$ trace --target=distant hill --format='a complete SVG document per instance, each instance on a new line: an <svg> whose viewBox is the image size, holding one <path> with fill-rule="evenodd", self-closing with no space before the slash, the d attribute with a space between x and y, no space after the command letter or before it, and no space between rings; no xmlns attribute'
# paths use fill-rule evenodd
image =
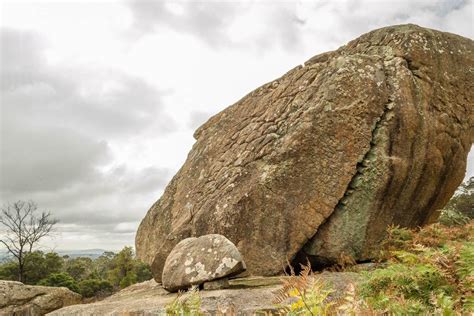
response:
<svg viewBox="0 0 474 316"><path fill-rule="evenodd" d="M95 259L102 255L105 252L110 250L98 249L85 249L83 250L52 250L52 251L57 253L62 256L69 256L70 258L83 257L87 257L93 259ZM0 262L2 262L12 257L10 254L5 251L0 251ZM49 252L49 250L42 250L45 252Z"/></svg>
<svg viewBox="0 0 474 316"><path fill-rule="evenodd" d="M72 258L81 257L88 257L92 259L94 259L100 256L105 252L109 251L110 250L98 249L86 249L84 250L58 250L54 252L56 252L62 256L66 256L66 255Z"/></svg>

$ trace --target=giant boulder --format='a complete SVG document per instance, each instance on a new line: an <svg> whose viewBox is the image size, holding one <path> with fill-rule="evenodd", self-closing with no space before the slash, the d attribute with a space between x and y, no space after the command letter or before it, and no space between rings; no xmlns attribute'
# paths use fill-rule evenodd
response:
<svg viewBox="0 0 474 316"><path fill-rule="evenodd" d="M169 184L163 195L151 208L141 223L136 236L137 255L152 265L155 279L159 282L166 258L174 246L185 238L213 233L223 234L236 245L242 254L250 275L273 275L281 272L289 260L307 255L316 263L332 263L343 254L358 260L369 259L390 224L412 227L428 222L434 211L444 206L464 177L467 156L474 138L474 45L472 40L455 35L410 25L403 25L379 29L363 35L337 50L316 56L277 79L255 90L236 103L211 118L195 132L196 141L185 163Z"/></svg>

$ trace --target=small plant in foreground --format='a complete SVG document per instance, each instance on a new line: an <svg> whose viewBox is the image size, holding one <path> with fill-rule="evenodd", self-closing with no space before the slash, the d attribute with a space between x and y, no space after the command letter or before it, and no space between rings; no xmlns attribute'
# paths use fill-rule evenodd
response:
<svg viewBox="0 0 474 316"><path fill-rule="evenodd" d="M201 310L201 298L197 287L194 287L186 293L178 292L177 297L169 304L165 307L167 315L187 315L191 316L204 315Z"/></svg>
<svg viewBox="0 0 474 316"><path fill-rule="evenodd" d="M310 275L311 269L309 262L306 266L302 265L302 270L299 276L296 276L293 269L291 271L291 275L284 279L282 279L283 286L277 293L274 303L284 312L288 315L322 315L320 316L330 315L330 311L334 304L328 300L329 296L333 291L325 284Z"/></svg>

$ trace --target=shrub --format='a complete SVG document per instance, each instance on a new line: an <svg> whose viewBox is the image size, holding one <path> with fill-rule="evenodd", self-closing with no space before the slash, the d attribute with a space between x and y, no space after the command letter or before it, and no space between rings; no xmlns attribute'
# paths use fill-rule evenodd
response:
<svg viewBox="0 0 474 316"><path fill-rule="evenodd" d="M308 315L424 315L472 315L474 310L474 221L462 226L447 226L440 224L435 224L419 229L410 229L395 227L389 228L380 259L385 261L379 268L361 273L362 279L356 286L349 286L342 301L335 294L332 298L331 290L323 284L313 282L309 276L309 268L304 268L301 276L294 276L293 272L289 279L284 281L282 289L278 292L276 301L286 313Z"/></svg>
<svg viewBox="0 0 474 316"><path fill-rule="evenodd" d="M36 252L27 253L24 260L25 264L24 271L24 277L25 283L35 285L41 280L47 277L53 273L58 273L62 271L63 263L63 258L56 253L50 252L45 254L41 251L34 251Z"/></svg>
<svg viewBox="0 0 474 316"><path fill-rule="evenodd" d="M78 286L79 288L79 292L82 296L87 298L95 296L101 297L109 295L113 290L113 286L109 282L105 280L95 279L87 279L80 282Z"/></svg>
<svg viewBox="0 0 474 316"><path fill-rule="evenodd" d="M460 186L454 196L450 200L444 209L448 209L456 211L471 219L474 219L474 177L472 177L462 184Z"/></svg>
<svg viewBox="0 0 474 316"><path fill-rule="evenodd" d="M470 220L470 218L459 211L458 211L454 209L445 209L443 210L442 210L440 215L438 219L438 222L446 226L461 226L467 224Z"/></svg>
<svg viewBox="0 0 474 316"><path fill-rule="evenodd" d="M425 227L417 231L394 227L389 228L384 257L388 260L385 267L364 273L364 281L360 287L360 294L367 303L377 311L392 314L433 314L452 315L454 310L458 313L471 311L473 306L474 257L473 228L473 222L463 226L447 226L436 224Z"/></svg>
<svg viewBox="0 0 474 316"><path fill-rule="evenodd" d="M377 309L385 309L389 307L390 300L384 300L385 293L389 293L395 297L402 297L413 302L419 302L423 304L430 304L432 293L436 291L442 291L445 293L452 294L453 290L449 283L440 271L433 266L428 264L407 264L400 263L390 265L386 268L378 269L365 274L366 280L361 289L361 295L373 306Z"/></svg>
<svg viewBox="0 0 474 316"><path fill-rule="evenodd" d="M85 279L90 278L90 274L93 273L93 261L91 258L81 257L70 259L65 262L65 271L73 277L78 282Z"/></svg>
<svg viewBox="0 0 474 316"><path fill-rule="evenodd" d="M60 287L66 287L71 290L77 293L80 293L79 288L75 280L68 274L64 272L60 272L62 273L54 273L50 274L47 278L41 280L38 284L39 285L49 286Z"/></svg>
<svg viewBox="0 0 474 316"><path fill-rule="evenodd" d="M9 261L2 263L0 266L0 279L3 280L8 280L17 281L18 279L18 263L14 261Z"/></svg>

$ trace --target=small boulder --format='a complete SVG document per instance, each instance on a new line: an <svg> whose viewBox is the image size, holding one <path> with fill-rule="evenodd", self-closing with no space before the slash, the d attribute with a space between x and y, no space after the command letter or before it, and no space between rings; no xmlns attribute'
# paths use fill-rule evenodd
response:
<svg viewBox="0 0 474 316"><path fill-rule="evenodd" d="M236 246L224 236L216 234L210 234L195 238L187 238L178 243L173 249L165 261L162 277L162 283L164 288L171 292L189 288L194 285L200 285L206 282L238 274L245 271L246 267L241 255Z"/></svg>

